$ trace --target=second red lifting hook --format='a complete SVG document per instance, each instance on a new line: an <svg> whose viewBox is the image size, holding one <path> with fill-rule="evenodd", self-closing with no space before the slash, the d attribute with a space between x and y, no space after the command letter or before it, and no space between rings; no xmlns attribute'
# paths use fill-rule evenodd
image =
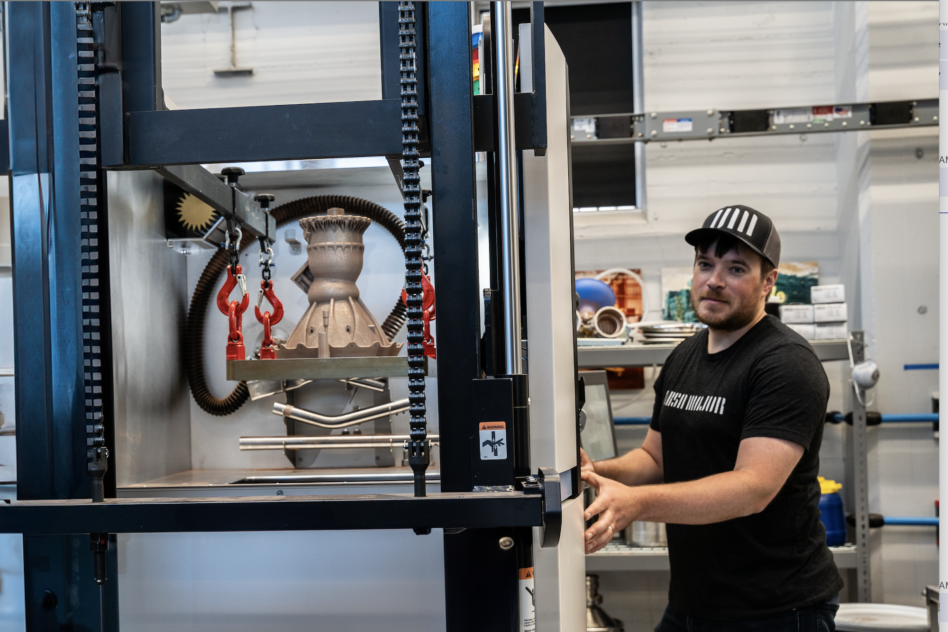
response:
<svg viewBox="0 0 948 632"><path fill-rule="evenodd" d="M217 305L221 312L229 317L229 328L228 341L226 349L226 357L228 361L245 359L245 350L242 332L242 316L249 306L249 295L246 288L246 281L241 267L238 263L235 274L228 265L226 279L223 286L217 296ZM231 291L239 284L243 295L241 300L228 301Z"/></svg>
<svg viewBox="0 0 948 632"><path fill-rule="evenodd" d="M273 288L273 282L269 280L263 280L261 283L261 288L258 293L257 305L255 307L255 315L257 319L264 326L264 336L260 350L260 359L276 359L276 355L273 347L274 342L271 335L271 326L275 325L281 321L284 314L284 310L282 304L275 295ZM270 302L274 309L273 315L269 311L261 312L261 308L264 296Z"/></svg>

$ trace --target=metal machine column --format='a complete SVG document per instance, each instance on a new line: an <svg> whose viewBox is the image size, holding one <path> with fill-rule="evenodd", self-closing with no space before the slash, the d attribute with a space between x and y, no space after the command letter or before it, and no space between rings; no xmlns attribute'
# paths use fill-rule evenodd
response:
<svg viewBox="0 0 948 632"><path fill-rule="evenodd" d="M87 459L83 355L83 312L80 193L80 140L76 4L12 2L7 4L6 18L9 110L15 307L14 314L17 408L18 498L24 500L87 498L92 494ZM117 587L115 582L101 590L94 582L88 534L62 536L24 536L24 560L27 626L29 630L89 629L117 629ZM114 551L106 560L115 569Z"/></svg>
<svg viewBox="0 0 948 632"><path fill-rule="evenodd" d="M474 410L473 381L479 378L480 290L478 286L476 204L471 67L471 41L468 4L459 2L428 3L428 28L429 110L433 191L434 241L438 320L438 393L441 446L442 492L467 492L473 489L473 443L476 432L470 411ZM513 547L501 548L501 540L514 537L514 528L470 530L444 535L446 621L448 631L516 630L518 614L516 553Z"/></svg>

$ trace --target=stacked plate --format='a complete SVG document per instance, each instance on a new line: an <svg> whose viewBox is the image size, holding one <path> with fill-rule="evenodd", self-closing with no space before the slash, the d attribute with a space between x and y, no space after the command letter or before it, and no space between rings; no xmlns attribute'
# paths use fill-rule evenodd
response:
<svg viewBox="0 0 948 632"><path fill-rule="evenodd" d="M699 331L706 328L706 325L699 323L667 323L645 326L638 328L645 344L673 343L677 343L692 336Z"/></svg>

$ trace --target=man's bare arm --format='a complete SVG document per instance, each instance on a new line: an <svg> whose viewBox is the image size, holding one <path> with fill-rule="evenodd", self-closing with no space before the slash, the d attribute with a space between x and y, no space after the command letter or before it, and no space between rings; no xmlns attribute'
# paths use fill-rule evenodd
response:
<svg viewBox="0 0 948 632"><path fill-rule="evenodd" d="M590 472L584 473L584 481L597 488L598 496L586 511L587 520L598 513L601 518L586 532L587 552L593 552L606 544L612 536L609 526L618 531L634 520L687 524L710 524L758 513L767 507L783 486L804 452L804 448L793 442L772 438L749 438L741 442L734 470L691 481L671 484L631 487L601 478Z"/></svg>
<svg viewBox="0 0 948 632"><path fill-rule="evenodd" d="M592 464L592 471L599 475L622 483L629 486L656 484L664 481L662 454L661 433L650 428L641 447L631 451L617 458L598 461ZM584 470L591 469L584 466Z"/></svg>

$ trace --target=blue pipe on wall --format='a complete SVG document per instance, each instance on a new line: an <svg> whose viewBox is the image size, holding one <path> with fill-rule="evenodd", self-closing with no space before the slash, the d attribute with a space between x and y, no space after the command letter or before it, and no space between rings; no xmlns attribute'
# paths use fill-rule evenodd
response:
<svg viewBox="0 0 948 632"><path fill-rule="evenodd" d="M915 517L893 516L886 516L882 518L885 526L939 526L939 517Z"/></svg>
<svg viewBox="0 0 948 632"><path fill-rule="evenodd" d="M650 424L651 417L617 417L613 419L615 425L646 425Z"/></svg>

